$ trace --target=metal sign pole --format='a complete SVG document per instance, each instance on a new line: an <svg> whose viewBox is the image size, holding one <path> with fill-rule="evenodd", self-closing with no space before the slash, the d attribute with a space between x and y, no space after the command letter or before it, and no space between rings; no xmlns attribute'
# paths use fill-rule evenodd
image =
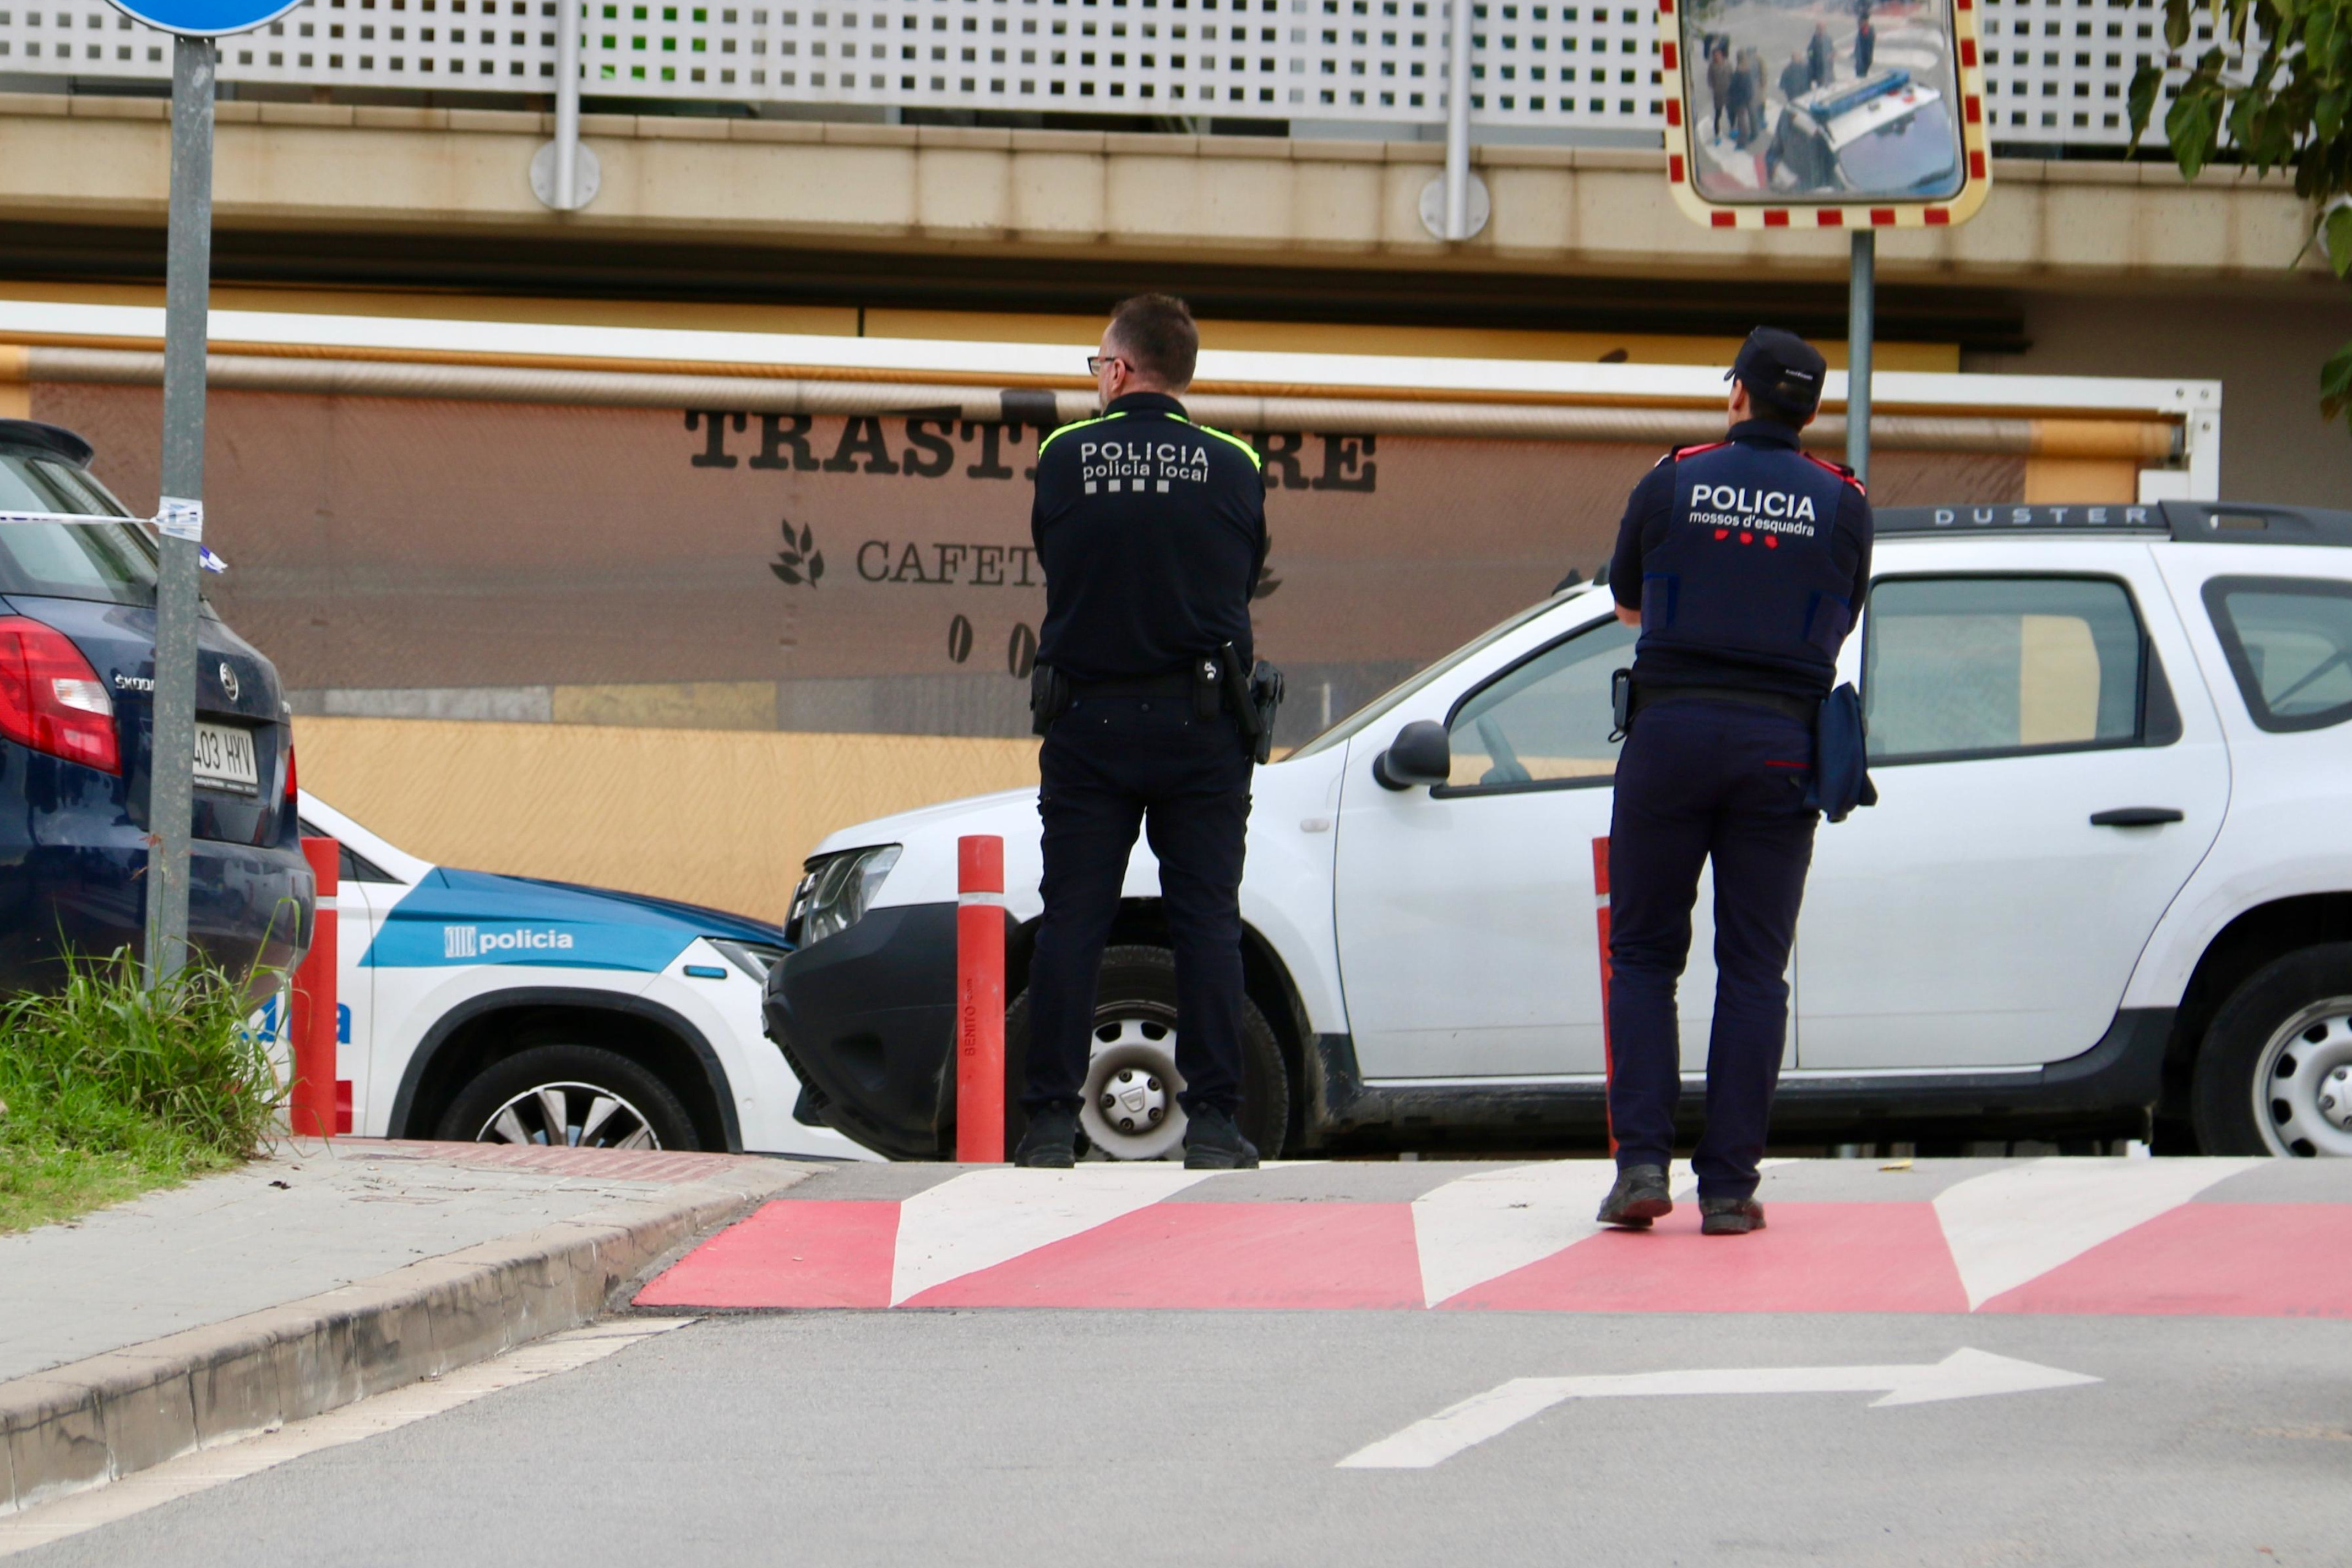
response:
<svg viewBox="0 0 2352 1568"><path fill-rule="evenodd" d="M578 200L577 155L579 149L580 86L579 47L581 21L577 0L565 0L562 6L563 25L558 34L558 84L555 143L556 147L555 199L552 205L560 210L572 211L583 204Z"/></svg>
<svg viewBox="0 0 2352 1568"><path fill-rule="evenodd" d="M586 26L586 8L577 0L562 0L562 25L553 36L556 50L555 136L534 153L528 175L535 196L550 208L561 212L577 211L593 202L601 185L601 167L595 153L580 140L582 29Z"/></svg>
<svg viewBox="0 0 2352 1568"><path fill-rule="evenodd" d="M1874 315L1874 232L1865 227L1852 233L1849 336L1846 463L1864 484L1868 483Z"/></svg>
<svg viewBox="0 0 2352 1568"><path fill-rule="evenodd" d="M149 857L144 954L147 982L158 987L178 974L187 958L203 475L216 44L212 38L181 36L174 39L171 180L167 245L167 278L156 642L148 799Z"/></svg>
<svg viewBox="0 0 2352 1568"><path fill-rule="evenodd" d="M1449 20L1447 120L1444 236L1450 242L1469 238L1469 161L1471 17L1473 0L1452 0Z"/></svg>

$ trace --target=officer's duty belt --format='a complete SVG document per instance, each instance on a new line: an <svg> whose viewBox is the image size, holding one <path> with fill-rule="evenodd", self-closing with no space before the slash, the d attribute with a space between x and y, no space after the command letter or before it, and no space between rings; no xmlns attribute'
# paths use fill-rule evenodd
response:
<svg viewBox="0 0 2352 1568"><path fill-rule="evenodd" d="M1116 698L1122 699L1191 698L1194 689L1195 679L1189 668L1158 676L1095 682L1071 680L1068 690L1073 700Z"/></svg>
<svg viewBox="0 0 2352 1568"><path fill-rule="evenodd" d="M1741 688L1678 685L1652 689L1635 687L1632 707L1633 713L1667 702L1685 700L1710 700L1759 708L1787 716L1810 727L1816 721L1821 705L1820 700Z"/></svg>

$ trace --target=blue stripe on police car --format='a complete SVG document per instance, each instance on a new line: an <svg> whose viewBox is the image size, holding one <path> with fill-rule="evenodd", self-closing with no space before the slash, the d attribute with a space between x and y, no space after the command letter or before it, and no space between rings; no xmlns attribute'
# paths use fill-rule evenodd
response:
<svg viewBox="0 0 2352 1568"><path fill-rule="evenodd" d="M373 968L416 968L484 964L658 972L667 968L701 932L694 922L667 910L588 891L516 879L444 868L423 879L393 908L361 963Z"/></svg>
<svg viewBox="0 0 2352 1568"><path fill-rule="evenodd" d="M377 968L505 964L660 972L681 954L696 934L663 925L583 923L562 927L487 921L450 923L432 917L415 918L395 909L362 963Z"/></svg>

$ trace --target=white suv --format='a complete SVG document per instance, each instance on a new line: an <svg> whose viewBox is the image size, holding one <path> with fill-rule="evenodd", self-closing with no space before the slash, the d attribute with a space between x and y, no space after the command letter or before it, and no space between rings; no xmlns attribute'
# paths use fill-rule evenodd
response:
<svg viewBox="0 0 2352 1568"><path fill-rule="evenodd" d="M2216 1153L2352 1154L2352 512L2173 502L2140 507L1983 506L1882 511L1870 609L1840 669L1864 691L1879 805L1820 831L1792 963L1793 1016L1775 1125L1779 1137L2149 1136ZM1270 1154L1369 1147L1534 1146L1603 1136L1603 1005L1594 858L1611 816L1610 675L1633 655L1605 587L1566 590L1503 623L1257 774L1245 883L1247 1131ZM1003 836L1010 925L1008 1050L1017 1083L1039 858L1034 791L885 817L831 836L810 860L790 930L800 947L768 976L766 1021L808 1089L803 1109L885 1154L931 1159L951 1149L955 1110L949 1060L959 835ZM1174 991L1150 849L1138 847L1098 994L1098 1045L1156 1047L1166 1059L1140 1111L1089 1085L1088 1134L1111 1155L1150 1156L1171 1141ZM1682 1002L1685 1068L1703 1065L1714 976L1705 889ZM1374 763L1413 724L1443 727L1446 783L1406 785Z"/></svg>

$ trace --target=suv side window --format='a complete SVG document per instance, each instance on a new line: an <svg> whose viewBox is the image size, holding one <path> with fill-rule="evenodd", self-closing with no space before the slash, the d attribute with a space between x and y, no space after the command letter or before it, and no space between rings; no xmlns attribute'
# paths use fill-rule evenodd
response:
<svg viewBox="0 0 2352 1568"><path fill-rule="evenodd" d="M1885 579L1874 584L1866 615L1864 687L1870 758L1874 763L1960 760L2139 743L2166 743L2179 736L2179 721L2126 588L2113 578L1990 576Z"/></svg>
<svg viewBox="0 0 2352 1568"><path fill-rule="evenodd" d="M1554 642L1477 689L1457 704L1446 725L1453 763L1448 784L1432 790L1434 796L1607 784L1612 780L1620 744L1609 739L1612 730L1611 691L1613 670L1631 664L1637 631L1611 619Z"/></svg>
<svg viewBox="0 0 2352 1568"><path fill-rule="evenodd" d="M2213 579L2203 589L2204 601L2254 723L2267 731L2292 731L2328 727L2352 717L2352 583L2322 580L2238 577Z"/></svg>

